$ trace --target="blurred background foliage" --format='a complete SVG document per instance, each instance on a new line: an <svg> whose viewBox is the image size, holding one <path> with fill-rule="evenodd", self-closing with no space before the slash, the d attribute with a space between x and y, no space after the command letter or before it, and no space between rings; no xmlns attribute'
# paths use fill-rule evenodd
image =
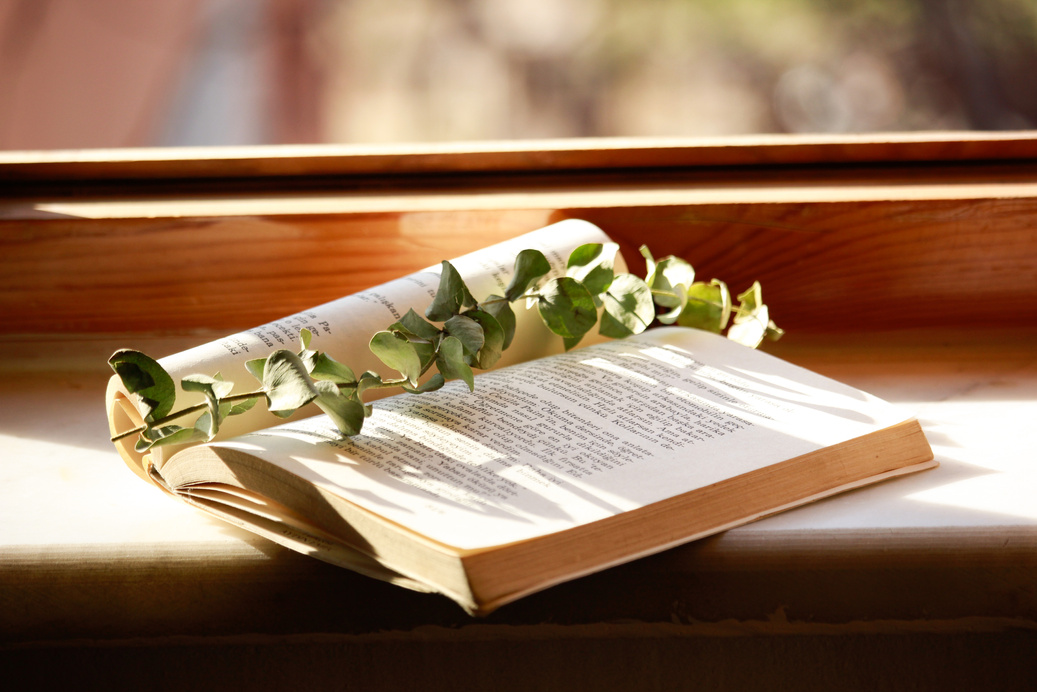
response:
<svg viewBox="0 0 1037 692"><path fill-rule="evenodd" d="M606 136L698 136L793 132L824 133L893 131L1030 129L1037 127L1037 3L1032 0L376 0L3 0L0 4L0 149L286 143L364 143Z"/></svg>

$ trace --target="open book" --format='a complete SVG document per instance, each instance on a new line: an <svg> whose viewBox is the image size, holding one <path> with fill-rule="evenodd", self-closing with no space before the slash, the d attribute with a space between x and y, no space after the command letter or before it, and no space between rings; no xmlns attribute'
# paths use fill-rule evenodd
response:
<svg viewBox="0 0 1037 692"><path fill-rule="evenodd" d="M629 339L597 343L562 354L560 340L538 327L535 313L516 332L525 341L508 352L516 363L478 376L475 393L456 381L433 393L391 396L377 402L360 435L344 439L324 415L279 422L263 413L238 422L238 429L211 443L138 455L129 444L118 443L123 456L139 474L197 507L301 552L412 588L441 592L472 613L485 613L529 593L852 488L936 465L920 425L885 401L716 335L683 328L654 329ZM355 330L367 336L409 308L424 309L437 282L433 270L165 360L175 378L195 371L233 373L234 363L267 354L305 325L328 342L357 322L374 326ZM508 283L509 264L518 250L537 246L561 268L572 247L608 239L591 224L569 221L454 262L474 291L493 292ZM107 397L113 434L140 418L114 378ZM324 345L322 349L363 359L367 344Z"/></svg>

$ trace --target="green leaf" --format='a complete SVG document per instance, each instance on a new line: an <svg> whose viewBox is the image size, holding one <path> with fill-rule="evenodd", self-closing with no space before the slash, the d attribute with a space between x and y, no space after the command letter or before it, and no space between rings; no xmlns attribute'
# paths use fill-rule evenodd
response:
<svg viewBox="0 0 1037 692"><path fill-rule="evenodd" d="M141 433L135 445L135 452L144 453L153 447L190 442L201 438L200 433L193 428L189 428L176 425L169 425L156 428L149 428Z"/></svg>
<svg viewBox="0 0 1037 692"><path fill-rule="evenodd" d="M571 253L567 265L566 275L582 282L591 294L596 296L607 290L614 279L614 262L619 246L614 243L592 243L579 246Z"/></svg>
<svg viewBox="0 0 1037 692"><path fill-rule="evenodd" d="M656 264L653 271L647 276L646 282L653 292L654 301L661 306L669 308L677 307L682 303L681 294L677 289L678 285L689 286L694 282L695 272L691 265L684 260L670 255Z"/></svg>
<svg viewBox="0 0 1037 692"><path fill-rule="evenodd" d="M738 296L739 306L734 316L733 323L727 334L728 338L750 347L755 348L760 344L767 334L772 323L769 318L769 310L762 300L762 289L759 282L754 282L750 288Z"/></svg>
<svg viewBox="0 0 1037 692"><path fill-rule="evenodd" d="M304 349L297 353L297 354L302 362L307 373L311 373L316 366L319 354L316 350Z"/></svg>
<svg viewBox="0 0 1037 692"><path fill-rule="evenodd" d="M443 260L439 287L433 301L426 310L425 315L429 320L442 322L459 313L463 307L473 307L476 303L460 275L449 262Z"/></svg>
<svg viewBox="0 0 1037 692"><path fill-rule="evenodd" d="M762 294L762 288L759 282L755 281L747 290L737 296L739 302L739 306L735 318L735 322L745 318L745 316L752 315L757 308L763 305Z"/></svg>
<svg viewBox="0 0 1037 692"><path fill-rule="evenodd" d="M504 338L502 344L501 349L506 350L512 343L516 330L516 317L514 311L509 303L504 300L497 300L502 298L501 296L491 295L483 303L480 308L494 317L502 329Z"/></svg>
<svg viewBox="0 0 1037 692"><path fill-rule="evenodd" d="M356 397L345 394L331 381L319 381L315 385L319 393L315 403L328 416L343 435L350 436L359 434L362 428L365 416L365 409L362 403Z"/></svg>
<svg viewBox="0 0 1037 692"><path fill-rule="evenodd" d="M435 359L437 346L435 343L424 341L410 341L411 345L418 355L421 366L420 372L425 372Z"/></svg>
<svg viewBox="0 0 1037 692"><path fill-rule="evenodd" d="M411 308L401 319L401 320L391 327L390 330L394 329L397 325L402 328L401 330L415 337L428 340L432 340L440 336L441 330L427 321L419 315Z"/></svg>
<svg viewBox="0 0 1037 692"><path fill-rule="evenodd" d="M234 403L224 415L228 416L240 415L252 409L258 401L260 397L252 397L239 402Z"/></svg>
<svg viewBox="0 0 1037 692"><path fill-rule="evenodd" d="M768 325L766 329L765 336L766 339L774 341L778 340L785 334L784 330L777 326L773 320L768 320Z"/></svg>
<svg viewBox="0 0 1037 692"><path fill-rule="evenodd" d="M205 394L207 398L217 399L221 399L229 395L233 389L233 383L224 380L217 374L214 378L203 374L192 374L182 378L181 385L184 391L201 392Z"/></svg>
<svg viewBox="0 0 1037 692"><path fill-rule="evenodd" d="M755 349L762 341L767 331L769 320L769 312L766 305L761 305L756 308L751 315L744 316L730 327L727 333L728 338Z"/></svg>
<svg viewBox="0 0 1037 692"><path fill-rule="evenodd" d="M146 423L153 423L168 415L172 410L175 403L176 389L173 379L157 361L138 351L127 349L120 349L111 356L108 361L113 370L117 374L129 393L139 397L142 409L141 413Z"/></svg>
<svg viewBox="0 0 1037 692"><path fill-rule="evenodd" d="M464 360L464 350L460 340L452 336L448 336L442 341L437 358L437 367L446 379L461 379L467 384L470 391L474 391L474 375L471 368Z"/></svg>
<svg viewBox="0 0 1037 692"><path fill-rule="evenodd" d="M398 371L412 386L416 385L421 372L422 363L419 355L411 342L399 332L381 331L375 334L370 341L369 348L385 365Z"/></svg>
<svg viewBox="0 0 1037 692"><path fill-rule="evenodd" d="M274 352L268 357L265 365L263 382L268 400L268 410L279 417L287 417L315 399L318 393L313 382L307 373L303 361L294 353L283 349Z"/></svg>
<svg viewBox="0 0 1037 692"><path fill-rule="evenodd" d="M434 373L426 382L416 387L411 387L408 385L403 385L403 389L410 393L417 394L430 392L440 389L445 383L445 377L440 373Z"/></svg>
<svg viewBox="0 0 1037 692"><path fill-rule="evenodd" d="M561 277L548 282L540 292L537 302L538 310L544 322L552 332L564 338L580 338L597 323L597 313L592 295L580 282L570 277Z"/></svg>
<svg viewBox="0 0 1037 692"><path fill-rule="evenodd" d="M672 288L673 294L677 300L677 304L666 312L656 314L656 316L660 323L668 325L674 324L683 310L687 302L687 293L688 287L682 284L678 284ZM653 300L659 305L659 296L653 290Z"/></svg>
<svg viewBox="0 0 1037 692"><path fill-rule="evenodd" d="M487 369L495 365L502 355L505 336L504 330L496 318L487 311L478 309L467 312L466 316L480 325L483 336L483 344L478 351L473 365L480 369Z"/></svg>
<svg viewBox="0 0 1037 692"><path fill-rule="evenodd" d="M368 389L379 387L383 384L381 377L376 373L372 371L365 371L358 382L356 392L356 396L361 400L362 400L364 392Z"/></svg>
<svg viewBox="0 0 1037 692"><path fill-rule="evenodd" d="M211 441L215 436L219 429L219 421L220 417L218 415L214 416L211 410L207 410L200 415L193 426L195 431L206 441Z"/></svg>
<svg viewBox="0 0 1037 692"><path fill-rule="evenodd" d="M301 348L297 355L298 355L304 364L307 373L311 372L315 366L318 356L318 352L309 348L312 338L312 332L306 328L300 329L300 340Z"/></svg>
<svg viewBox="0 0 1037 692"><path fill-rule="evenodd" d="M513 276L505 292L505 297L508 302L512 302L522 296L530 286L551 271L551 265L541 251L532 249L527 249L520 252L516 257Z"/></svg>
<svg viewBox="0 0 1037 692"><path fill-rule="evenodd" d="M722 332L727 326L731 313L731 304L730 293L725 283L715 279L708 284L699 281L688 288L688 300L676 322L682 326L696 328L717 333Z"/></svg>
<svg viewBox="0 0 1037 692"><path fill-rule="evenodd" d="M640 253L645 260L646 264L646 277L652 277L655 271L656 264L653 256L647 245L642 245L639 249ZM646 280L646 283L652 283Z"/></svg>
<svg viewBox="0 0 1037 692"><path fill-rule="evenodd" d="M246 361L244 364L249 373L253 375L258 381L263 382L263 376L266 362L266 358L258 358Z"/></svg>
<svg viewBox="0 0 1037 692"><path fill-rule="evenodd" d="M341 384L356 384L356 378L354 372L347 366L333 359L325 353L321 352L318 355L310 372L311 377L316 380L329 381Z"/></svg>
<svg viewBox="0 0 1037 692"><path fill-rule="evenodd" d="M199 392L204 394L208 408L205 419L199 418L194 427L205 434L208 441L218 432L222 420L220 400L229 395L233 389L233 383L224 381L218 374L213 377L201 374L191 374L182 379L181 386L185 392Z"/></svg>
<svg viewBox="0 0 1037 692"><path fill-rule="evenodd" d="M603 298L604 309L599 330L602 335L614 338L621 338L642 332L651 324L655 316L655 310L651 292L646 283L638 277L630 274L620 274L614 281Z"/></svg>
<svg viewBox="0 0 1037 692"><path fill-rule="evenodd" d="M470 312L463 315L457 315L449 319L443 324L447 333L461 341L466 355L475 356L483 346L485 341L484 330L480 323L468 316Z"/></svg>

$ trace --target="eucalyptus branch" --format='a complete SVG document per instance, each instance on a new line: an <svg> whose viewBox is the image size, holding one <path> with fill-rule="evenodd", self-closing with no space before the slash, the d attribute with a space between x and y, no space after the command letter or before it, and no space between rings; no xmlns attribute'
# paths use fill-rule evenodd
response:
<svg viewBox="0 0 1037 692"><path fill-rule="evenodd" d="M200 403L180 410L148 423L144 423L136 427L110 437L113 443L141 433L152 427L164 425L194 413L201 413L208 408L208 403ZM226 396L221 401L228 403L233 403L261 397L265 394L263 390L259 390L252 392Z"/></svg>
<svg viewBox="0 0 1037 692"><path fill-rule="evenodd" d="M477 302L452 264L443 261L439 288L423 316L411 310L398 321L373 335L368 345L374 356L399 375L387 378L369 370L357 378L352 369L322 352L310 349L312 333L302 329L300 351L277 350L265 358L244 362L245 369L261 382L260 389L232 395L233 384L216 375L190 375L181 381L181 390L201 394L204 401L175 411L176 388L171 377L157 361L136 350L119 350L108 360L129 393L137 397L144 424L112 436L113 443L137 435L136 449L142 453L155 446L213 439L226 417L243 414L264 398L270 413L283 418L313 402L329 416L344 436L359 434L371 408L362 398L369 389L401 388L413 394L436 390L449 379L462 379L474 391L474 369L492 368L514 339L517 320L510 304L520 300L534 303L545 326L562 338L566 349L574 347L594 326L605 337L622 338L641 332L654 323L675 324L721 332L727 329L729 337L755 347L764 337L777 338L782 332L770 320L757 282L741 295L735 308L726 285L715 279L708 283L694 281L694 270L685 260L670 256L656 262L647 248L640 249L648 267L646 279L613 271L618 246L612 243L580 245L570 256L564 276L546 279L552 268L541 251L525 249L516 256L512 280L502 295L490 295ZM190 428L173 422L197 414Z"/></svg>

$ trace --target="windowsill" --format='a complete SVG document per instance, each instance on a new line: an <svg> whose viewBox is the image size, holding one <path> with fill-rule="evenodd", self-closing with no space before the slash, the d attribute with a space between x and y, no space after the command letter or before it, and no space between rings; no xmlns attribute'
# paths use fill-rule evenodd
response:
<svg viewBox="0 0 1037 692"><path fill-rule="evenodd" d="M127 344L105 336L76 341L55 336L38 343L11 337L0 343L0 408L5 412L0 430L0 592L6 596L0 638L5 643L182 636L288 635L317 632L366 634L389 630L412 632L423 626L588 625L622 621L704 628L733 627L794 631L896 627L970 628L1033 627L1037 619L1037 509L1030 429L1037 418L1037 360L1032 329L1001 333L959 334L929 331L833 336L792 334L769 350L905 406L919 416L941 465L938 469L827 500L529 597L482 620L472 620L445 599L406 592L303 557L204 516L143 484L126 468L108 441L102 393L108 376L104 360L115 347L129 345L157 352L200 341L199 335Z"/></svg>

